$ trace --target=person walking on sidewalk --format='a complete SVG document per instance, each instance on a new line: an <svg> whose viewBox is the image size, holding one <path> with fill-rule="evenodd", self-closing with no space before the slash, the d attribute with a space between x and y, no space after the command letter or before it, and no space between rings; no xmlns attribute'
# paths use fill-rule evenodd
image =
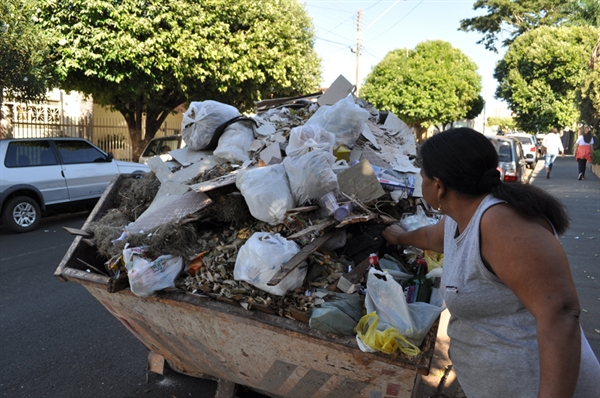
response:
<svg viewBox="0 0 600 398"><path fill-rule="evenodd" d="M502 183L498 169L498 154L487 137L472 129L458 128L439 133L425 141L420 150L423 198L428 204L445 214L438 223L407 232L398 225L388 226L382 235L390 244L416 247L444 253L444 264L440 289L450 313L448 332L450 339L450 358L466 397L504 398L509 397L599 397L600 365L581 329L579 321L580 307L567 256L557 236L568 228L569 220L563 205L555 198L534 185Z"/></svg>
<svg viewBox="0 0 600 398"><path fill-rule="evenodd" d="M550 178L550 173L551 173L553 164L557 156L560 154L564 157L564 148L560 136L559 136L557 128L552 128L548 134L547 133L542 142L543 150L545 154L545 160L546 178Z"/></svg>
<svg viewBox="0 0 600 398"><path fill-rule="evenodd" d="M575 144L576 148L575 153L575 157L578 163L578 172L579 170L578 180L585 179L586 164L588 161L591 165L592 159L592 150L594 142L594 138L592 136L590 126L582 125L579 130L580 134Z"/></svg>

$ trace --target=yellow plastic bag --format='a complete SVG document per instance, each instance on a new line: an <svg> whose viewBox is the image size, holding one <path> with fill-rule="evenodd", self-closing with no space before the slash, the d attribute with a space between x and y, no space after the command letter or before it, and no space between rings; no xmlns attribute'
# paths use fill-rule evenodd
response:
<svg viewBox="0 0 600 398"><path fill-rule="evenodd" d="M442 268L443 266L443 261L444 257L443 253L440 253L428 250L424 250L424 257L426 261L428 268L429 272L437 268Z"/></svg>
<svg viewBox="0 0 600 398"><path fill-rule="evenodd" d="M409 356L414 356L420 354L420 349L406 340L402 334L396 328L389 328L384 331L377 330L379 322L379 318L376 312L371 313L363 316L360 320L356 328L358 336L363 343L376 350L389 354L400 351Z"/></svg>

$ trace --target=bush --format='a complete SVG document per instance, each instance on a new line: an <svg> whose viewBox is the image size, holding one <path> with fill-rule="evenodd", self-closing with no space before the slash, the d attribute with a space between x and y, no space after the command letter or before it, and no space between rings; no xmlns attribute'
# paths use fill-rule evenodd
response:
<svg viewBox="0 0 600 398"><path fill-rule="evenodd" d="M592 154L592 164L599 165L600 163L600 150L594 150Z"/></svg>

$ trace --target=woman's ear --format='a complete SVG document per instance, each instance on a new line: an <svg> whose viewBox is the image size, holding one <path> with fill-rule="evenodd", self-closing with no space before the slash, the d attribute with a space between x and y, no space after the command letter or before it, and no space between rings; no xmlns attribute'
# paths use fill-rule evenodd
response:
<svg viewBox="0 0 600 398"><path fill-rule="evenodd" d="M437 198L439 203L440 199L444 197L445 193L445 186L441 180L439 178L435 177L433 179L437 192Z"/></svg>

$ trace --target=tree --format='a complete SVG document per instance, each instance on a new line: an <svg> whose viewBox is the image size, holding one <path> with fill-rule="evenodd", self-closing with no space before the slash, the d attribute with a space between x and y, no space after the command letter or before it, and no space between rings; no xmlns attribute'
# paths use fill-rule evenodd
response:
<svg viewBox="0 0 600 398"><path fill-rule="evenodd" d="M481 88L481 78L477 71L477 65L458 49L452 47L450 43L442 41L427 41L417 45L414 50L399 49L389 52L380 63L373 68L360 91L361 96L379 109L393 112L409 125L417 129L417 137L421 138L424 131L431 126L444 125L464 118L468 115L477 116L483 108L483 99L479 95Z"/></svg>
<svg viewBox="0 0 600 398"><path fill-rule="evenodd" d="M251 108L254 102L264 98L302 94L315 91L320 80L320 62L313 48L314 34L312 23L307 13L297 0L210 0L206 1L120 0L40 0L44 28L54 31L57 38L51 47L57 58L56 73L65 89L91 94L95 102L120 112L126 120L133 145L134 158L138 156L171 111L181 103L211 99L233 105L242 111ZM142 122L145 122L145 136L142 140Z"/></svg>
<svg viewBox="0 0 600 398"><path fill-rule="evenodd" d="M512 117L498 117L492 116L487 118L486 124L491 127L492 126L496 126L502 129L502 131L515 131L517 127L516 122Z"/></svg>
<svg viewBox="0 0 600 398"><path fill-rule="evenodd" d="M600 1L596 0L569 0L564 7L564 11L567 19L566 24L573 26L592 26L598 28L600 27Z"/></svg>
<svg viewBox="0 0 600 398"><path fill-rule="evenodd" d="M580 115L580 121L584 122L593 127L598 131L600 128L600 62L594 62L590 67L585 77L580 90L578 90L577 97Z"/></svg>
<svg viewBox="0 0 600 398"><path fill-rule="evenodd" d="M589 55L596 42L597 29L586 27L559 28L541 27L524 34L516 39L500 62L496 66L494 76L499 82L495 97L504 99L515 116L518 126L525 131L543 131L552 126L570 126L579 119L575 95L585 77Z"/></svg>
<svg viewBox="0 0 600 398"><path fill-rule="evenodd" d="M0 110L1 110L4 95L8 96L23 102L43 99L50 84L48 69L51 64L47 50L48 42L48 35L39 25L36 18L37 0L4 0L0 5Z"/></svg>
<svg viewBox="0 0 600 398"><path fill-rule="evenodd" d="M565 19L563 8L565 4L564 0L477 0L473 5L473 10L486 9L488 14L462 20L459 29L466 32L477 31L483 34L483 38L476 43L485 45L486 49L497 52L496 42L502 33L508 33L507 38L502 41L502 46L508 46L519 36L540 26L555 26Z"/></svg>

